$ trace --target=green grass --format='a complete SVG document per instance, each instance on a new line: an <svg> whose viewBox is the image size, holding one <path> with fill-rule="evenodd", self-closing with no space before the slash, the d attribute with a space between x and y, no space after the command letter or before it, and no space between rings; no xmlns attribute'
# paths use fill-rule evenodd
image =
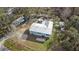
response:
<svg viewBox="0 0 79 59"><path fill-rule="evenodd" d="M36 51L43 51L47 50L45 46L41 43L34 42L30 41L27 40L26 42L26 46L27 44L29 48Z"/></svg>
<svg viewBox="0 0 79 59"><path fill-rule="evenodd" d="M13 43L13 41L9 39L5 41L4 46L5 46L9 49L13 51L23 51L27 50L27 51L32 49L27 48L23 47L25 48L19 47L19 44L18 47L14 44L16 43Z"/></svg>
<svg viewBox="0 0 79 59"><path fill-rule="evenodd" d="M4 46L5 46L9 49L13 51L23 51L21 50L26 51L46 51L47 50L45 46L43 44L39 43L26 40L27 41L23 41L16 39L12 38L14 39L9 39L5 41Z"/></svg>
<svg viewBox="0 0 79 59"><path fill-rule="evenodd" d="M43 44L48 50L50 48L55 39L54 37L56 37L55 34L55 33L54 31L47 41L46 40Z"/></svg>

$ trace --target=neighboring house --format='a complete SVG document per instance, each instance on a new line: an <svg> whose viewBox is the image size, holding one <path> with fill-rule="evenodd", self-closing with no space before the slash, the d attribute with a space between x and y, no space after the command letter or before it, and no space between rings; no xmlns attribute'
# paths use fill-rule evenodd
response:
<svg viewBox="0 0 79 59"><path fill-rule="evenodd" d="M39 36L48 37L51 35L52 35L53 26L53 22L52 21L48 21L46 18L46 20L40 19L38 19L38 21L32 24L29 30L30 31L30 35L31 34Z"/></svg>
<svg viewBox="0 0 79 59"><path fill-rule="evenodd" d="M62 28L65 24L63 21L60 21L59 24Z"/></svg>
<svg viewBox="0 0 79 59"><path fill-rule="evenodd" d="M12 25L16 27L23 24L29 20L27 19L29 18L22 16L20 17L14 21L13 20Z"/></svg>
<svg viewBox="0 0 79 59"><path fill-rule="evenodd" d="M64 27L65 25L65 23L61 21L60 23L59 21L59 25L61 29L61 31L65 31Z"/></svg>
<svg viewBox="0 0 79 59"><path fill-rule="evenodd" d="M7 12L8 15L11 15L13 13L14 9L15 8L9 8Z"/></svg>

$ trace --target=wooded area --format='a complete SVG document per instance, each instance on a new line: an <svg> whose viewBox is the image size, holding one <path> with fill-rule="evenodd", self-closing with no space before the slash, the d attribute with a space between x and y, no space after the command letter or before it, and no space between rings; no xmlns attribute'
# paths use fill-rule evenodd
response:
<svg viewBox="0 0 79 59"><path fill-rule="evenodd" d="M59 8L55 7L50 7L52 8L48 7L28 7L24 8L16 7L18 8L14 8L11 12L12 12L10 15L6 14L8 9L11 9L9 8L0 8L0 38L8 34L8 32L11 32L12 31L11 26L10 26L13 21L17 19L16 18L20 17L22 15L28 16L30 18L35 18L37 14L38 15L42 14L47 15L48 15L49 18L53 18L53 20L51 21L56 22L63 21L65 24L64 28L65 26L65 31L61 31L59 26L58 28L57 26L56 31L56 37L57 39L56 40L58 43L59 44L66 50L79 50L79 8L75 7L57 7ZM52 49L53 51L53 48Z"/></svg>

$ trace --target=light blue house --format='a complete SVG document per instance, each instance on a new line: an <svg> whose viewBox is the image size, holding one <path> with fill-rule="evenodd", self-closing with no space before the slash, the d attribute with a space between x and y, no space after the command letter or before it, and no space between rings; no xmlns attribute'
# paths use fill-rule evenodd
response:
<svg viewBox="0 0 79 59"><path fill-rule="evenodd" d="M51 21L39 19L41 21L38 21L32 24L29 30L30 32L30 34L37 35L37 36L50 37L48 36L52 35L53 26L53 22Z"/></svg>

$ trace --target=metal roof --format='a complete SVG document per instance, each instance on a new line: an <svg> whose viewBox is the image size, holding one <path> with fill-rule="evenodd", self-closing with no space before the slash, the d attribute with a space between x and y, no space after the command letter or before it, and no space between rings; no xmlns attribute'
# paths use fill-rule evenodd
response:
<svg viewBox="0 0 79 59"><path fill-rule="evenodd" d="M65 23L61 21L60 23L59 21L59 24L60 26L64 26Z"/></svg>
<svg viewBox="0 0 79 59"><path fill-rule="evenodd" d="M46 22L44 20L42 24L37 23L33 23L30 28L29 30L32 31L42 33L51 35L52 33L53 26L53 22L52 21L48 21L48 25L47 27L44 23Z"/></svg>
<svg viewBox="0 0 79 59"><path fill-rule="evenodd" d="M21 23L25 21L24 17L22 16L20 17L14 21L13 22L12 24L16 26L20 25Z"/></svg>

